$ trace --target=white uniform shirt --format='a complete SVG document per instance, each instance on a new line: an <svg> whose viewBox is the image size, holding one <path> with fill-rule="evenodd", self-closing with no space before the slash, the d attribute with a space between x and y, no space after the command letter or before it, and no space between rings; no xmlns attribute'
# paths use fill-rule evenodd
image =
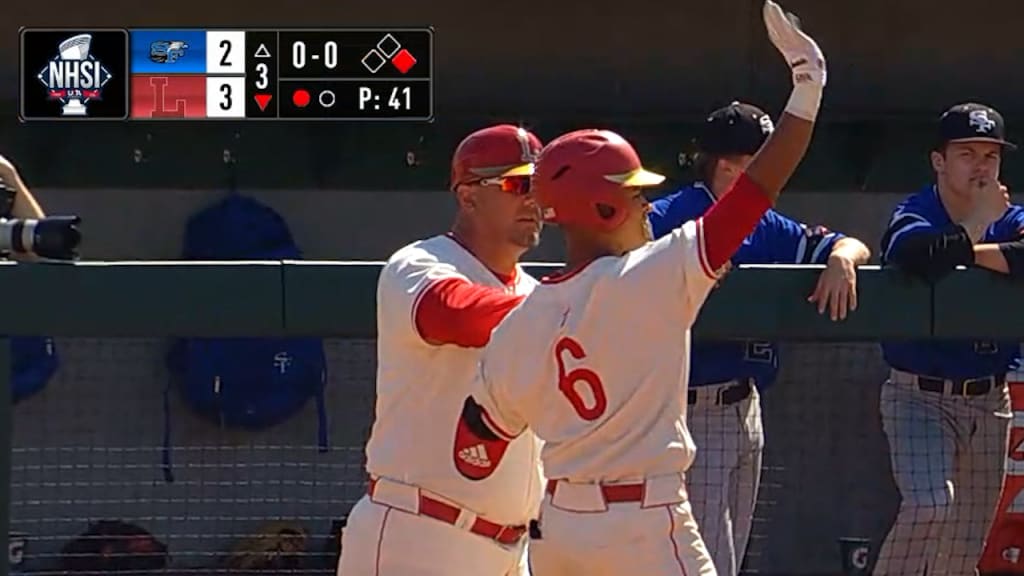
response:
<svg viewBox="0 0 1024 576"><path fill-rule="evenodd" d="M574 273L546 280L497 327L484 354L473 394L495 432L509 439L532 429L544 443L542 457L546 477L577 482L615 482L686 471L692 462L695 448L685 423L691 327L716 279L707 262L699 219L622 257L601 257Z"/></svg>
<svg viewBox="0 0 1024 576"><path fill-rule="evenodd" d="M422 294L434 281L459 277L475 284L507 290L511 294L528 295L538 282L519 268L512 286L508 286L452 237L441 235L410 244L394 253L380 273L377 296L378 350L376 417L366 451L368 473L419 487L499 524L523 525L536 516L541 497L540 444L533 434L525 434L512 442L493 475L481 481L470 481L460 475L453 464L452 445L455 429L475 376L481 349L447 345L430 345L420 335L415 324L416 308Z"/></svg>

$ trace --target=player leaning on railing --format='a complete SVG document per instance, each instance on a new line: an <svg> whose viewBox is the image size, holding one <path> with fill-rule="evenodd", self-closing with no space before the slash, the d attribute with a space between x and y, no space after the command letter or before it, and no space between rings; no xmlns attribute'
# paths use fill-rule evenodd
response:
<svg viewBox="0 0 1024 576"><path fill-rule="evenodd" d="M889 442L893 474L902 499L899 513L881 549L874 574L907 576L945 574L958 575L973 574L994 514L1006 467L1006 453L1011 417L1006 374L1019 360L1019 343L1015 341L929 341L883 343L884 357L892 372L882 388L880 406L884 428ZM1003 116L987 105L967 103L952 107L940 119L936 144L929 155L936 178L896 207L882 240L882 261L934 282L961 265L975 265L1018 277L1024 276L1024 246L1020 243L1024 224L1024 208L1009 203L1006 187L999 182L1002 153L1016 147L1005 140Z"/></svg>
<svg viewBox="0 0 1024 576"><path fill-rule="evenodd" d="M753 523L761 473L764 438L761 409L761 395L776 382L780 363L776 342L731 340L692 343L687 419L698 453L686 475L695 517L720 576L734 576L740 572ZM772 119L760 108L749 103L734 102L711 113L699 130L694 158L699 179L691 185L653 201L649 218L654 238L662 238L684 222L703 216L730 189L775 128ZM772 209L767 211L728 263L733 266L748 264L826 264L808 301L836 322L844 319L857 308L856 267L866 263L871 252L860 240L820 226L807 226Z"/></svg>

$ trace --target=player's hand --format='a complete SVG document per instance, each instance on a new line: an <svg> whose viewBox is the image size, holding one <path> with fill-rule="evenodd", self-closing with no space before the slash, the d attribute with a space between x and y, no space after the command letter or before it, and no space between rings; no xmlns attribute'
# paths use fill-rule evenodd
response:
<svg viewBox="0 0 1024 576"><path fill-rule="evenodd" d="M961 223L967 231L973 242L977 243L981 241L988 227L1003 216L1010 205L1008 188L997 180L985 178L977 178L970 181L973 197L973 205L972 210L968 217Z"/></svg>
<svg viewBox="0 0 1024 576"><path fill-rule="evenodd" d="M815 41L801 30L797 17L791 13L787 13L777 4L771 0L766 0L763 9L763 17L770 40L783 56L792 71L794 85L807 84L816 84L823 87L826 83L826 68L824 54Z"/></svg>
<svg viewBox="0 0 1024 576"><path fill-rule="evenodd" d="M856 285L857 277L855 262L842 255L830 255L825 269L820 275L815 290L809 298L807 302L816 303L819 314L824 314L827 308L832 321L845 320L848 313L857 310L857 289Z"/></svg>
<svg viewBox="0 0 1024 576"><path fill-rule="evenodd" d="M13 163L4 156L0 155L0 179L16 189L21 181L17 170Z"/></svg>

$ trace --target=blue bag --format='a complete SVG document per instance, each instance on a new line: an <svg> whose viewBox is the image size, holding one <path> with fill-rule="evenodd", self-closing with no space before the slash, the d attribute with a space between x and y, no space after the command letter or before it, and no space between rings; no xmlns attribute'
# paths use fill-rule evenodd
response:
<svg viewBox="0 0 1024 576"><path fill-rule="evenodd" d="M10 337L10 345L12 369L12 402L17 403L40 392L54 375L59 365L59 360L53 339L49 337L26 336L26 337Z"/></svg>
<svg viewBox="0 0 1024 576"><path fill-rule="evenodd" d="M314 338L269 339L265 338L189 338L175 341L168 358L168 365L185 403L198 413L221 426L259 429L277 425L301 410L311 397L315 402L318 420L318 445L321 452L327 451L327 421L323 390L326 383L326 361L322 339ZM248 197L232 194L212 206L201 211L190 219L186 228L184 258L188 260L263 260L300 259L301 255L283 218L271 208ZM168 417L165 424L164 470L167 481L173 481L170 471L170 433ZM165 394L165 413L169 402L169 389Z"/></svg>

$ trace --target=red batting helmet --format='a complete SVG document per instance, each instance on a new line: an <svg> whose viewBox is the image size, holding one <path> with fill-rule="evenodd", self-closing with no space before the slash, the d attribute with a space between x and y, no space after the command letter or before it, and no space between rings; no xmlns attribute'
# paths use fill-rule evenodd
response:
<svg viewBox="0 0 1024 576"><path fill-rule="evenodd" d="M532 175L536 158L542 147L540 139L526 129L512 125L503 124L489 127L471 133L459 144L453 156L451 170L451 189L454 190L458 185L491 178Z"/></svg>
<svg viewBox="0 0 1024 576"><path fill-rule="evenodd" d="M554 223L608 231L613 230L623 223L627 214L627 198L622 188L655 186L664 181L665 177L644 169L636 152L630 143L618 134L607 130L587 129L564 134L546 146L538 159L532 181L532 189L547 221Z"/></svg>

